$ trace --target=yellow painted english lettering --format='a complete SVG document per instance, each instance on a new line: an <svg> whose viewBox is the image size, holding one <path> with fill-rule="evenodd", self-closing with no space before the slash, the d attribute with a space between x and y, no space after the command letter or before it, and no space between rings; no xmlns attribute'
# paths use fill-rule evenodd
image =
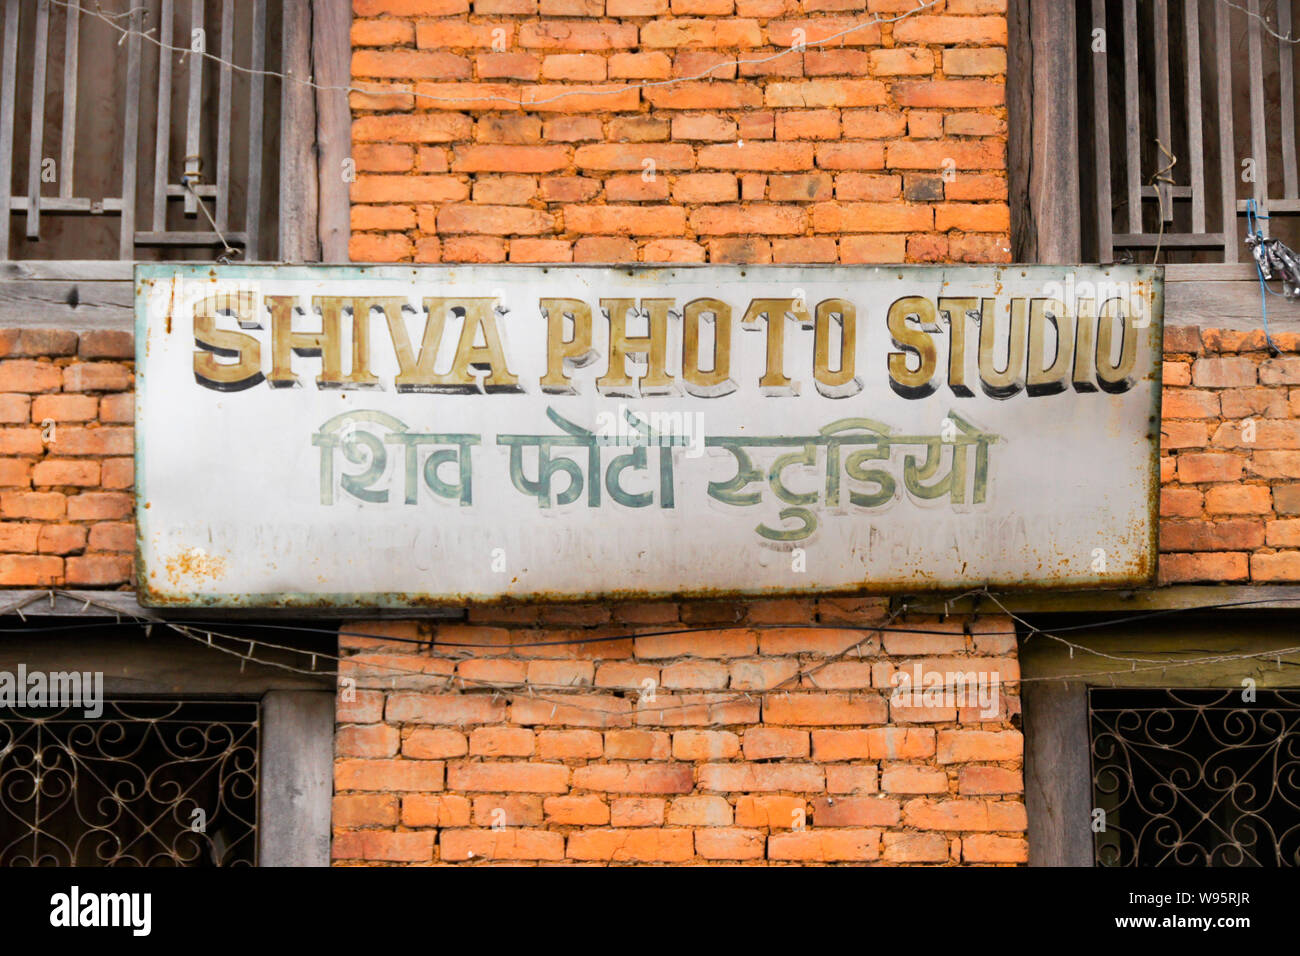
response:
<svg viewBox="0 0 1300 956"><path fill-rule="evenodd" d="M512 366L507 344L512 322L542 321L546 337L545 373L535 380L542 393L574 395L583 391L575 372L605 360L593 386L601 395L624 398L685 393L712 399L749 387L770 398L797 393L800 374L810 373L817 392L827 398L848 398L864 388L860 370L882 359L891 389L904 399L922 399L946 386L955 398L973 397L976 388L993 399L1054 395L1065 391L1121 393L1133 388L1146 305L1117 296L1101 301L1078 297L1074 310L1054 297L897 297L882 314L892 349L880 357L858 355L864 324L882 318L843 296L824 299L812 309L800 298L754 298L742 310L718 298L600 298L594 304L575 298L540 298L535 317L507 315L492 297L424 297L417 302L401 296L284 296L240 292L211 294L195 303L193 372L198 385L220 391L241 391L265 382L276 389L303 387L304 359L317 361L317 389L394 389L399 392L470 393L519 393L530 387ZM763 335L765 367L748 382L739 380L734 364L736 330ZM813 331L810 355L791 365L787 325ZM398 370L389 383L372 372L376 349L390 348ZM670 356L672 323L681 322L680 355ZM595 347L597 321L604 321L605 354ZM374 322L383 321L388 342L375 340ZM409 319L421 328L418 345L411 337ZM634 320L647 331L630 332Z"/></svg>

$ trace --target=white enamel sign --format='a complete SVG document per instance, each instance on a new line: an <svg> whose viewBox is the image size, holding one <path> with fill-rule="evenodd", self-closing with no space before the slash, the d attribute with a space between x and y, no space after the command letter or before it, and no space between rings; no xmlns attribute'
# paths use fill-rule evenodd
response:
<svg viewBox="0 0 1300 956"><path fill-rule="evenodd" d="M153 605L384 606L671 595L892 592L991 586L1117 587L1148 583L1154 572L1162 294L1159 272L1146 267L506 267L162 266L137 266L137 497L140 600Z"/></svg>

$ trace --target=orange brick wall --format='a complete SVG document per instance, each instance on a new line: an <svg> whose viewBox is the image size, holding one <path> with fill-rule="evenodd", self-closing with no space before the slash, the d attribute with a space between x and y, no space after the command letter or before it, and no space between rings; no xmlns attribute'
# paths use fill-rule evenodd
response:
<svg viewBox="0 0 1300 956"><path fill-rule="evenodd" d="M130 332L0 329L0 587L68 586L75 587L111 587L125 585L131 578L134 548L133 499L133 338Z"/></svg>
<svg viewBox="0 0 1300 956"><path fill-rule="evenodd" d="M358 261L481 262L1004 262L1010 258L1005 153L1005 3L1000 0L941 0L924 14L793 53L784 50L917 5L908 0L354 0L353 82L383 95L353 94L352 257ZM844 660L863 633L779 626L878 623L879 602L774 601L715 605L694 603L475 612L470 625L390 625L390 633L431 640L425 648L344 637L358 698L339 704L333 856L340 863L588 862L913 863L1023 862L1027 857L1016 687L994 721L964 711L900 712L887 698L894 666L959 658L1015 679L1015 640L948 624L944 635L877 635ZM520 644L715 624L728 630L532 648ZM637 89L636 82L708 75L708 79ZM439 642L493 643L492 652L439 646ZM654 706L640 699L645 679L659 688ZM493 693L480 680L514 689Z"/></svg>
<svg viewBox="0 0 1300 956"><path fill-rule="evenodd" d="M351 699L340 703L336 741L333 856L338 864L538 863L1022 863L1027 859L1018 684L1004 686L997 713L986 719L977 708L903 707L889 700L895 668L997 673L1004 682L1018 680L1013 624L1004 618L895 621L889 633L869 631L886 617L882 601L825 599L529 608L474 612L468 625L375 624L350 628L377 636L341 638ZM722 624L726 629L600 641L592 639ZM520 646L587 638L590 643ZM490 645L486 650L446 646L453 643ZM429 641L423 645L392 642L393 637Z"/></svg>
<svg viewBox="0 0 1300 956"><path fill-rule="evenodd" d="M1274 338L1283 355L1270 356L1262 331L1199 330L1181 327L1166 335L1165 349L1161 475L1160 576L1164 583L1201 582L1275 583L1300 581L1300 353L1300 335L1285 333Z"/></svg>
<svg viewBox="0 0 1300 956"><path fill-rule="evenodd" d="M1165 342L1160 572L1163 583L1206 582L1266 583L1300 581L1300 336L1285 333L1274 338L1284 353L1275 359L1266 351L1262 333L1181 327L1169 330ZM0 329L0 586L126 586L131 580L133 452L132 340L129 332ZM1254 421L1255 441L1246 441L1245 422Z"/></svg>
<svg viewBox="0 0 1300 956"><path fill-rule="evenodd" d="M914 0L353 0L353 85L384 93L353 94L352 259L359 261L485 262L1003 262L1010 258L1005 153L1006 0L942 0L918 16L854 31L827 44L791 51L800 38L811 44L877 16L888 19L917 6ZM634 84L702 75L709 78L639 89Z"/></svg>

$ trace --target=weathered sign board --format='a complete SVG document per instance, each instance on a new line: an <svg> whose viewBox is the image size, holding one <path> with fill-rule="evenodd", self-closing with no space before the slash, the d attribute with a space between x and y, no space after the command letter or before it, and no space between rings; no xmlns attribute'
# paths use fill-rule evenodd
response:
<svg viewBox="0 0 1300 956"><path fill-rule="evenodd" d="M921 591L973 587L1118 587L1149 583L1154 573L1163 280L1149 267L399 267L137 266L137 416L138 577L142 602L158 606L395 606L630 596Z"/></svg>

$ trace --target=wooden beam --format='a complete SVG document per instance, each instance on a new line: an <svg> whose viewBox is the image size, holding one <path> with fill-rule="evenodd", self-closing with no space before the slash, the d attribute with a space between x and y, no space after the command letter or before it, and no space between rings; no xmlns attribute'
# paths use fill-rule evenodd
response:
<svg viewBox="0 0 1300 956"><path fill-rule="evenodd" d="M1294 198L1289 199L1285 198L1275 199L1270 200L1269 214L1272 215L1281 213L1288 214L1300 213L1300 199ZM1238 200L1236 205L1239 212L1244 212L1248 207L1249 200Z"/></svg>
<svg viewBox="0 0 1300 956"><path fill-rule="evenodd" d="M240 659L161 627L154 627L147 638L136 624L123 620L121 628L104 625L101 617L98 628L83 630L44 630L6 635L0 646L0 670L13 672L19 664L45 671L98 671L103 673L105 696L128 694L259 695L274 690L313 690L332 687L335 681L327 675L314 677L266 664L241 664ZM334 642L325 635L310 635L310 642L281 634L266 639L286 645L333 653ZM297 653L262 648L255 653L259 659L300 667L311 659ZM331 670L335 663L321 656L317 665L323 670ZM47 618L42 623L55 624Z"/></svg>
<svg viewBox="0 0 1300 956"><path fill-rule="evenodd" d="M130 330L134 324L134 305L131 281L47 281L11 280L0 282L0 327L13 328L119 329ZM0 606L5 600L0 596Z"/></svg>
<svg viewBox="0 0 1300 956"><path fill-rule="evenodd" d="M279 609L257 608L146 608L139 605L134 591L93 591L89 590L13 589L0 593L0 617L15 617L19 607L24 616L110 618L160 620L197 620L258 621L306 619L317 621L400 619L465 619L465 610L455 608L289 608Z"/></svg>
<svg viewBox="0 0 1300 956"><path fill-rule="evenodd" d="M206 230L183 231L145 232L137 232L136 243L142 245L212 246L220 246L228 243L234 246L242 246L248 237L242 232L231 232L220 234Z"/></svg>
<svg viewBox="0 0 1300 956"><path fill-rule="evenodd" d="M1261 329L1261 295L1257 278L1253 281L1184 281L1168 282L1165 287L1165 305L1166 325L1191 325L1207 328L1236 329ZM1269 313L1270 325L1275 333L1282 331L1296 331L1300 326L1300 311L1292 308L1275 307L1270 300Z"/></svg>
<svg viewBox="0 0 1300 956"><path fill-rule="evenodd" d="M1075 0L1054 0L1050 3L1031 3L1029 12L1033 62L1032 154L1029 184L1029 204L1036 235L1036 262L1052 264L1078 263L1081 258L1080 211L1080 177L1078 155L1077 62L1076 47Z"/></svg>
<svg viewBox="0 0 1300 956"><path fill-rule="evenodd" d="M1300 197L1300 183L1297 168L1294 63L1294 44L1286 41L1279 41L1279 81L1280 107L1278 113L1281 124L1281 147L1284 172L1284 196L1293 199ZM1292 29L1291 0L1282 0L1277 4L1278 32L1290 37Z"/></svg>
<svg viewBox="0 0 1300 956"><path fill-rule="evenodd" d="M1154 610L1189 609L1221 604L1237 605L1234 611L1300 609L1300 586L1289 585L1237 586L1207 585L1176 585L1156 588L1070 591L1052 590L997 593L998 600L1011 611L1019 613L1056 613L1102 611L1144 612ZM929 614L942 613L965 614L977 610L993 614L997 609L989 599L978 596L946 599L935 594L895 600L906 604L909 611Z"/></svg>
<svg viewBox="0 0 1300 956"><path fill-rule="evenodd" d="M1124 687L1241 688L1248 677L1260 687L1294 688L1300 676L1300 655L1286 652L1300 645L1288 610L1250 618L1228 611L1212 614L1171 616L1064 634L1071 641L1098 654L1076 649L1072 656L1069 647L1042 635L1021 642L1019 657L1024 691L1031 687L1065 681L1103 688ZM1141 665L1108 659L1100 654L1159 662ZM1051 624L1043 624L1044 632L1052 633Z"/></svg>
<svg viewBox="0 0 1300 956"><path fill-rule="evenodd" d="M334 785L334 726L336 711L335 694L330 692L272 691L263 697L260 717L262 734L257 866L327 867L330 863L332 798Z"/></svg>
<svg viewBox="0 0 1300 956"><path fill-rule="evenodd" d="M315 146L317 124L315 90L306 82L312 78L311 59L312 5L307 2L283 5L283 70L289 78L282 81L280 161L278 190L280 199L280 261L292 263L320 261L320 247L317 223L319 183Z"/></svg>
<svg viewBox="0 0 1300 956"><path fill-rule="evenodd" d="M133 328L131 262L70 260L65 262L0 262L0 326L50 328L65 325L71 328ZM1255 329L1260 327L1260 292L1253 266L1242 263L1166 266L1165 303L1166 325L1232 329ZM1287 311L1273 313L1270 320L1276 331L1300 331L1300 312ZM1127 606L1130 599L1113 596L1130 592L1089 592L1095 601L1114 606ZM1059 592L1027 592L1022 599L1030 601L1073 599L1073 595ZM198 233L178 233L175 242L192 243L205 237ZM1179 588L1160 588L1156 594L1181 593ZM1274 593L1276 588L1246 588L1262 594ZM138 233L138 243L153 237L151 233ZM1234 589L1214 588L1213 593L1228 593ZM243 233L236 233L231 240L243 240Z"/></svg>
<svg viewBox="0 0 1300 956"><path fill-rule="evenodd" d="M1029 185L1032 133L1029 120L1033 110L1032 53L1029 24L1029 0L1009 0L1007 11L1008 44L1007 49L1006 103L1008 115L1013 119L1008 125L1007 144L1007 166L1011 229L1012 262L1034 262L1037 254L1034 224L1029 208Z"/></svg>
<svg viewBox="0 0 1300 956"><path fill-rule="evenodd" d="M1183 282L1236 281L1253 281L1258 288L1256 267L1252 263L1221 263L1167 264L1163 265L1166 283Z"/></svg>
<svg viewBox="0 0 1300 956"><path fill-rule="evenodd" d="M130 284L133 273L133 263L115 260L12 260L0 264L0 281L17 279L90 281L95 280L120 280Z"/></svg>
<svg viewBox="0 0 1300 956"><path fill-rule="evenodd" d="M1222 233L1193 234L1189 233L1139 233L1137 234L1117 234L1113 237L1116 248L1167 247L1203 247L1207 248L1220 247L1223 243L1224 237Z"/></svg>
<svg viewBox="0 0 1300 956"><path fill-rule="evenodd" d="M1091 770L1086 688L1082 683L1024 684L1021 690L1024 728L1024 777L1030 866L1070 866L1087 867L1093 865L1093 844L1091 828Z"/></svg>
<svg viewBox="0 0 1300 956"><path fill-rule="evenodd" d="M321 86L341 89L318 89L316 97L317 117L316 133L319 161L319 236L323 261L340 263L349 262L350 212L349 184L343 177L344 164L351 156L351 116L347 93L341 90L350 83L350 49L351 6L329 0L313 0L312 40L315 81Z"/></svg>

